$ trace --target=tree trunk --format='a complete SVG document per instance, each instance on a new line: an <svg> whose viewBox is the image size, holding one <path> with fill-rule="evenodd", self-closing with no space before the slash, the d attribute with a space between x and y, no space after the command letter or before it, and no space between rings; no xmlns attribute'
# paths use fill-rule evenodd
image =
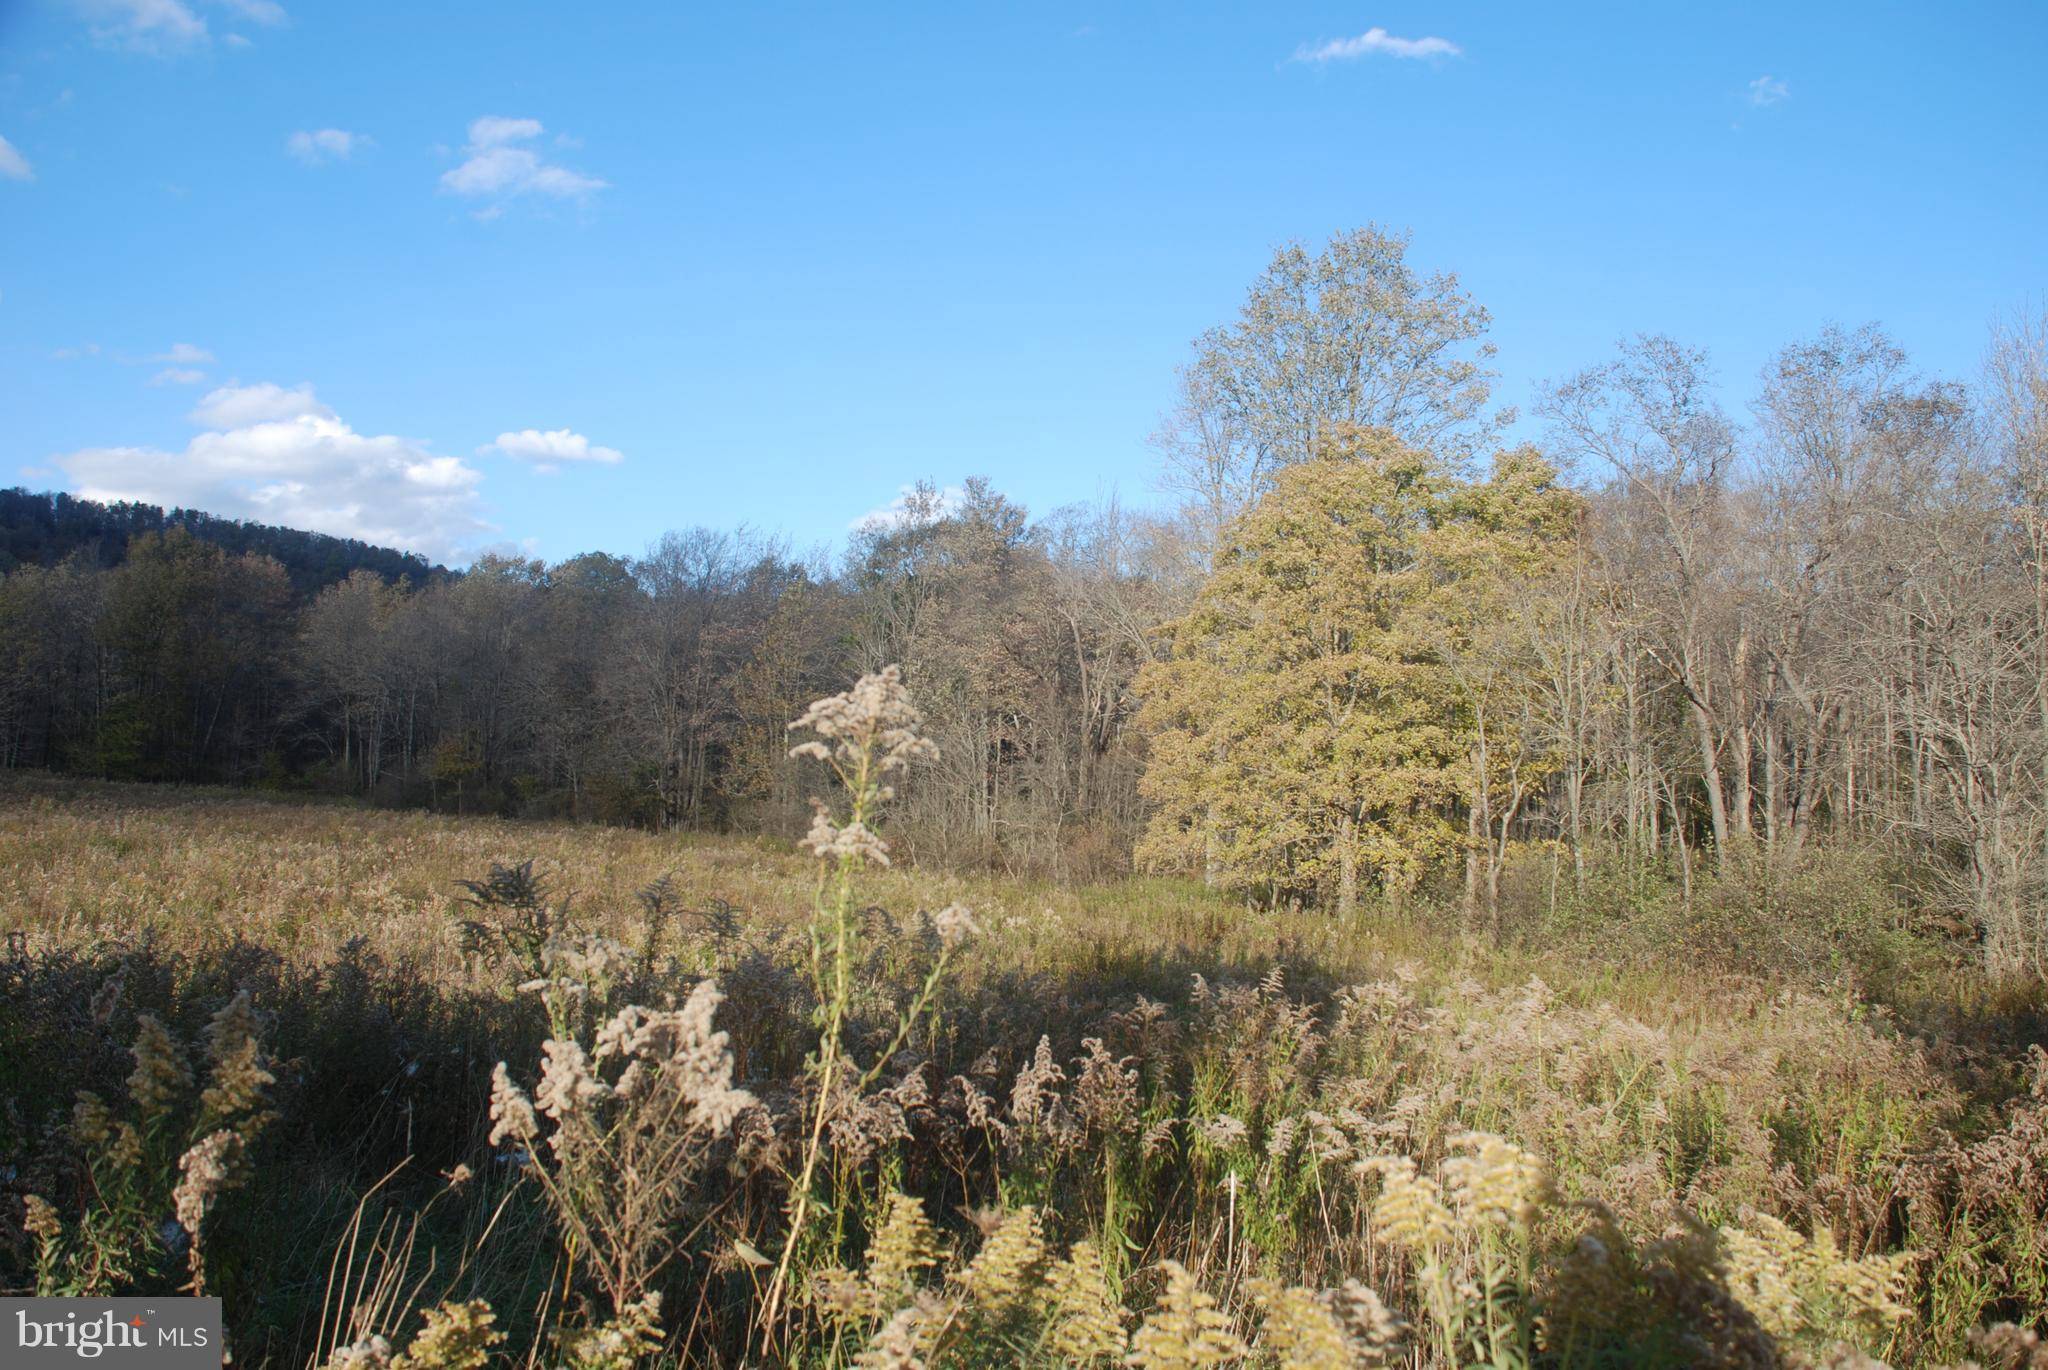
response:
<svg viewBox="0 0 2048 1370"><path fill-rule="evenodd" d="M1347 920L1355 914L1357 903L1357 865L1356 820L1352 813L1346 812L1340 817L1338 839L1339 874L1338 915Z"/></svg>
<svg viewBox="0 0 2048 1370"><path fill-rule="evenodd" d="M1689 699L1696 728L1702 763L1703 782L1709 800L1711 824L1717 860L1724 859L1728 833L1728 815L1718 748L1711 714L1695 696Z"/></svg>

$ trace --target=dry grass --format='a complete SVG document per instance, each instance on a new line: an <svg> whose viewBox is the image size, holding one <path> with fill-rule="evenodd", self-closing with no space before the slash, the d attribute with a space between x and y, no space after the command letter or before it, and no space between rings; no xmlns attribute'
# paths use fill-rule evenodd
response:
<svg viewBox="0 0 2048 1370"><path fill-rule="evenodd" d="M384 810L199 787L108 783L22 772L0 772L0 929L25 934L35 946L118 946L154 936L176 945L194 940L247 938L288 958L324 961L353 940L384 957L414 959L429 974L460 979L469 969L450 927L463 913L462 883L499 865L528 860L553 899L566 903L588 929L633 938L641 916L637 893L666 876L690 909L729 904L753 925L802 926L816 886L817 863L793 844L769 839L654 833L626 828ZM1655 1018L1685 1016L1727 992L1745 999L1749 979L1703 979L1688 967L1632 967L1627 974L1523 949L1504 950L1413 922L1368 915L1344 923L1317 912L1253 909L1181 881L1136 878L1085 886L909 869L868 872L863 895L874 906L904 912L962 903L973 909L990 940L979 964L1058 973L1115 966L1179 990L1176 973L1146 974L1148 964L1193 959L1255 975L1278 963L1312 966L1334 984L1403 961L1435 964L1450 954L1459 973L1499 988L1540 974L1569 992L1583 985L1619 1009Z"/></svg>
<svg viewBox="0 0 2048 1370"><path fill-rule="evenodd" d="M623 1363L652 1344L685 1364L729 1364L746 1348L805 1363L1048 1363L1124 1336L1151 1364L1249 1349L1257 1363L1628 1363L1821 1357L1838 1341L1908 1364L1955 1360L1978 1323L2035 1317L2048 1290L2048 1100L2030 1095L2009 1012L1979 1032L1986 993L1962 980L1916 1032L1848 991L1639 963L1624 972L1577 951L1492 945L1416 920L1251 912L1170 881L1070 889L895 869L863 871L844 1051L887 1062L871 1088L850 1094L814 1061L820 998L805 967L820 885L815 857L768 842L368 811L208 792L0 776L0 925L14 937L1 1024L12 1220L59 1225L61 1243L22 1238L5 1258L9 1285L50 1284L101 1210L93 1152L69 1122L75 1089L98 1090L118 1127L141 1014L187 1044L243 989L265 1020L276 1119L216 1185L205 1222L206 1280L226 1296L244 1363L307 1364L349 1343L411 1342L422 1310L455 1300L429 1329L469 1354ZM607 1224L554 1198L573 1182L616 1194L602 1164L632 1106L603 1101L579 1127L594 1171L535 1145L540 1172L489 1139L493 1065L546 1086L630 1004L680 1005L715 976L744 1109L699 1127L674 1188L642 1199L629 1271L590 1249ZM563 995L566 949L548 963L548 1007L515 988L529 973L476 951L461 924L488 920L459 882L529 859L558 926L617 943L611 981ZM925 913L959 903L983 929L892 1054L941 944ZM798 1250L784 1241L801 1141L814 1121L831 1141L811 1192L829 1218ZM903 1193L935 1224L930 1251L878 1286L868 1277L904 1216ZM197 1257L138 1241L125 1284L181 1279ZM804 1294L763 1338L760 1301L779 1252ZM195 1082L152 1145L174 1159L205 1112ZM1062 1298L1019 1295L1061 1272ZM135 1212L159 1200L137 1171Z"/></svg>

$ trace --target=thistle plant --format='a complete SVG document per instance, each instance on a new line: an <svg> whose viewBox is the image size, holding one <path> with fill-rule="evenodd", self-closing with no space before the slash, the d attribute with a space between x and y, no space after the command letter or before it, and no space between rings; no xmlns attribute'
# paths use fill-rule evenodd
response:
<svg viewBox="0 0 2048 1370"><path fill-rule="evenodd" d="M817 735L791 748L790 756L818 761L830 769L846 800L843 816L814 798L814 821L803 843L820 861L809 931L811 977L816 998L817 1045L805 1064L811 1087L790 1193L788 1232L760 1311L764 1352L771 1344L799 1258L815 1250L811 1225L827 1197L819 1193L821 1163L829 1148L829 1130L841 1110L863 1097L928 1014L953 952L977 928L968 910L954 904L933 917L940 948L920 988L897 1010L895 1029L887 1045L864 1064L850 1058L848 1032L862 957L859 888L867 867L890 865L889 847L875 827L895 793L891 782L915 761L937 757L937 747L918 732L922 720L903 685L897 666L862 676L850 691L815 701L789 728Z"/></svg>

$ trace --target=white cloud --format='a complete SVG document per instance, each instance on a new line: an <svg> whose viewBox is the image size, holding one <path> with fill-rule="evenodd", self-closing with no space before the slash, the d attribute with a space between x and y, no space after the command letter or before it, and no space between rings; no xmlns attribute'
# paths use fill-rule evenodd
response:
<svg viewBox="0 0 2048 1370"><path fill-rule="evenodd" d="M360 434L314 398L311 388L264 385L224 387L206 396L192 417L207 427L178 452L146 447L87 448L55 459L75 494L102 501L134 500L202 509L219 514L352 537L457 560L491 530L480 516L478 488L483 474L459 458L434 454L420 441L396 436Z"/></svg>
<svg viewBox="0 0 2048 1370"><path fill-rule="evenodd" d="M1784 81L1765 74L1751 81L1748 86L1748 102L1755 107L1768 107L1790 99L1789 85Z"/></svg>
<svg viewBox="0 0 2048 1370"><path fill-rule="evenodd" d="M169 54L204 45L210 40L206 21L180 0L77 0L96 38L147 52Z"/></svg>
<svg viewBox="0 0 2048 1370"><path fill-rule="evenodd" d="M88 21L94 38L163 57L209 47L213 36L206 19L185 0L73 0ZM214 7L226 11L232 20L245 21L268 27L283 25L289 17L277 0L209 0ZM232 32L223 39L229 46L248 47L249 40Z"/></svg>
<svg viewBox="0 0 2048 1370"><path fill-rule="evenodd" d="M207 373L202 370L190 368L167 368L157 372L150 381L151 386L178 385L195 385L203 383L207 378Z"/></svg>
<svg viewBox="0 0 2048 1370"><path fill-rule="evenodd" d="M502 200L528 193L563 199L579 199L606 188L609 183L545 160L527 144L539 138L544 128L537 119L485 116L472 121L462 163L441 175L442 189L466 197Z"/></svg>
<svg viewBox="0 0 2048 1370"><path fill-rule="evenodd" d="M490 444L477 448L479 455L497 454L532 463L539 472L553 472L561 462L584 462L611 465L623 461L623 454L616 449L592 444L586 436L565 429L542 431L533 429L502 433Z"/></svg>
<svg viewBox="0 0 2048 1370"><path fill-rule="evenodd" d="M28 161L4 136L0 136L0 178L27 181L33 179L33 171Z"/></svg>
<svg viewBox="0 0 2048 1370"><path fill-rule="evenodd" d="M530 140L539 136L544 130L539 120L528 118L512 118L501 116L483 116L470 123L469 140L471 148L485 148Z"/></svg>
<svg viewBox="0 0 2048 1370"><path fill-rule="evenodd" d="M274 383L264 382L246 386L232 383L209 392L202 398L189 417L194 424L213 429L236 429L256 424L308 417L335 418L334 413L315 398L310 382L287 389Z"/></svg>
<svg viewBox="0 0 2048 1370"><path fill-rule="evenodd" d="M1353 39L1330 39L1325 43L1304 43L1294 50L1294 61L1351 61L1357 57L1406 57L1413 60L1422 57L1462 57L1464 50L1449 39L1400 39L1375 26Z"/></svg>
<svg viewBox="0 0 2048 1370"><path fill-rule="evenodd" d="M214 354L207 350L186 342L177 342L167 351L148 358L153 362L187 366L210 364L216 360Z"/></svg>
<svg viewBox="0 0 2048 1370"><path fill-rule="evenodd" d="M856 532L885 531L935 522L959 511L966 499L966 491L961 486L948 486L938 490L930 486L902 485L895 499L860 516L849 524L849 530Z"/></svg>
<svg viewBox="0 0 2048 1370"><path fill-rule="evenodd" d="M287 139L286 147L289 154L307 165L318 165L330 161L347 160L357 150L371 145L371 140L366 136L339 129L327 128L316 130L303 130L295 132Z"/></svg>
<svg viewBox="0 0 2048 1370"><path fill-rule="evenodd" d="M82 358L99 356L102 350L100 345L94 341L75 346L59 347L51 354L56 360L76 360Z"/></svg>
<svg viewBox="0 0 2048 1370"><path fill-rule="evenodd" d="M1318 44L1304 44L1294 53L1294 60L1319 64L1334 61L1346 61L1372 55L1381 55L1401 59L1427 59L1462 56L1462 48L1443 37L1429 36L1413 39L1394 36L1382 27L1375 26L1357 37L1331 40Z"/></svg>

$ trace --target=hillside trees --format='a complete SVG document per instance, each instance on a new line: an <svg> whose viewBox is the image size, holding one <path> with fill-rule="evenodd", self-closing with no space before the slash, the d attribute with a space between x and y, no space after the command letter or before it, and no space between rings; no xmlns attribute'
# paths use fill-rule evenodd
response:
<svg viewBox="0 0 2048 1370"><path fill-rule="evenodd" d="M617 654L609 680L615 719L650 781L663 827L692 826L705 819L714 768L733 722L724 683L737 664L738 615L726 612L744 575L745 545L730 534L698 528L665 536L632 570L641 591L630 630L613 645Z"/></svg>
<svg viewBox="0 0 2048 1370"><path fill-rule="evenodd" d="M759 575L753 587L763 613L751 648L733 683L738 729L732 756L730 785L735 798L752 805L754 821L769 830L792 832L800 828L805 810L803 781L798 760L791 757L786 721L799 715L815 695L812 684L827 677L841 656L840 596L813 570L792 568L787 575Z"/></svg>
<svg viewBox="0 0 2048 1370"><path fill-rule="evenodd" d="M332 729L315 729L315 736L339 741L333 759L337 773L349 787L373 793L382 777L387 743L395 735L394 712L402 697L402 659L393 642L404 594L371 573L358 571L320 597L303 613L300 630L301 705L333 723Z"/></svg>
<svg viewBox="0 0 2048 1370"><path fill-rule="evenodd" d="M127 562L108 574L97 627L98 646L113 660L123 687L108 703L109 720L101 724L99 766L111 775L159 779L195 774L233 776L234 758L248 758L276 710L268 696L282 686L280 665L288 640L285 609L291 590L282 566L265 555L232 556L175 526L164 534L145 533L133 541Z"/></svg>
<svg viewBox="0 0 2048 1370"><path fill-rule="evenodd" d="M1961 857L1933 868L1947 878L1952 905L1980 934L1988 968L2004 975L2048 976L2048 616L2044 616L2043 470L2048 468L2048 315L1997 329L1986 365L1984 414L1946 480L1932 485L1918 574L1909 582L1906 619L1915 671L1901 678L1898 693L1914 742L1921 832Z"/></svg>
<svg viewBox="0 0 2048 1370"><path fill-rule="evenodd" d="M105 576L84 557L73 556L52 567L26 566L0 578L0 766L90 767L87 742L107 695L105 661L94 632L104 604Z"/></svg>
<svg viewBox="0 0 2048 1370"><path fill-rule="evenodd" d="M592 784L603 790L624 756L603 692L616 642L631 622L639 601L629 560L604 553L586 553L550 568L537 622L541 653L535 682L539 706L533 738L536 766L545 787L563 796L563 804L570 813L596 811Z"/></svg>
<svg viewBox="0 0 2048 1370"><path fill-rule="evenodd" d="M133 502L103 503L62 493L44 494L14 488L0 490L0 575L27 566L53 567L77 555L105 570L120 564L126 557L131 540L144 534L164 534L177 527L231 555L254 554L272 557L285 568L296 595L308 596L363 569L387 579L422 583L447 576L447 571L422 557L352 539L219 517L205 512Z"/></svg>

